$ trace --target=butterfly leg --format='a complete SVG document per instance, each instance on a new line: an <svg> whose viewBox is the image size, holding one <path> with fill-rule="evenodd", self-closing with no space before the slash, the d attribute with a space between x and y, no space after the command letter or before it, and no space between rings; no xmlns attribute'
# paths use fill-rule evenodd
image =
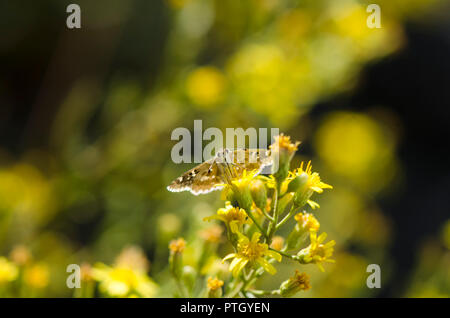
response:
<svg viewBox="0 0 450 318"><path fill-rule="evenodd" d="M220 170L222 175L223 175L226 182L227 183L231 185L232 183L232 179L233 179L228 168L226 164L218 163L217 165Z"/></svg>
<svg viewBox="0 0 450 318"><path fill-rule="evenodd" d="M230 174L233 179L238 177L238 175L236 171L236 167L239 165L235 162L235 154L233 153L229 153L228 156L225 157L225 169L228 170L229 176Z"/></svg>

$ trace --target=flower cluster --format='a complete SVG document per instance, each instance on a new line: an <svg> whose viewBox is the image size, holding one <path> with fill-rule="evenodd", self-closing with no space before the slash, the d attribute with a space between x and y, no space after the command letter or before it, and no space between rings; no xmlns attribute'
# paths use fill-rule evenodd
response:
<svg viewBox="0 0 450 318"><path fill-rule="evenodd" d="M42 295L49 283L49 270L47 264L34 260L30 250L23 245L18 245L13 248L8 257L0 256L0 297L34 297Z"/></svg>
<svg viewBox="0 0 450 318"><path fill-rule="evenodd" d="M311 162L303 163L296 169L290 171L291 161L300 143L291 141L289 136L279 135L270 147L273 162L272 172L269 176L259 175L257 170L245 171L236 175L225 184L222 197L225 201L225 207L217 209L217 213L203 219L207 221L218 221L225 231L218 229L218 225L200 232L199 238L204 242L200 245L194 242L195 248L187 248L183 239L173 240L170 244L170 268L178 287L177 295L186 297L206 295L208 297L250 297L268 295L279 295L283 297L290 297L301 291L306 291L311 288L309 277L306 273L296 270L292 277L281 283L279 289L267 290L256 289L258 279L265 273L273 275L277 273L276 265L283 260L293 262L294 266L316 264L320 270L324 272L324 263L332 263L334 241L325 242L326 233L319 234L320 224L315 215L305 209L315 210L321 206L311 199L315 192L321 194L325 190L333 187L323 182L317 172L313 172ZM221 250L230 249L228 254L220 258ZM222 232L226 233L227 240L221 238ZM286 228L289 234L284 237L279 232L286 233Z"/></svg>
<svg viewBox="0 0 450 318"><path fill-rule="evenodd" d="M133 246L129 246L124 248L120 254L116 258L112 267L102 263L95 264L92 268L86 264L81 268L84 287L80 291L90 292L97 284L100 295L111 297L154 297L158 290L158 286L147 274L149 267L149 263L143 252L140 248ZM88 297L92 295L79 295L82 297Z"/></svg>

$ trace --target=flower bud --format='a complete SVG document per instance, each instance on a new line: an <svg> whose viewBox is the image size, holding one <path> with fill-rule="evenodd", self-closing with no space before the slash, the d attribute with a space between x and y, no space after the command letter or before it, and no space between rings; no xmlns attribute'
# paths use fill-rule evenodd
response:
<svg viewBox="0 0 450 318"><path fill-rule="evenodd" d="M299 248L302 243L306 240L310 232L316 232L320 229L320 224L313 214L304 212L303 213L299 213L295 215L295 219L297 223L293 230L288 237L288 250Z"/></svg>
<svg viewBox="0 0 450 318"><path fill-rule="evenodd" d="M224 283L223 281L216 278L209 277L207 283L208 294L208 298L220 298L222 295L222 287Z"/></svg>
<svg viewBox="0 0 450 318"><path fill-rule="evenodd" d="M244 170L243 175L238 179L232 181L232 190L238 203L240 207L247 211L250 211L252 206L253 200L250 189L250 184L253 180L257 173L257 170L250 171Z"/></svg>
<svg viewBox="0 0 450 318"><path fill-rule="evenodd" d="M236 196L231 188L232 187L225 187L222 192L221 195L221 200L226 201L231 203L231 205L236 206L238 205Z"/></svg>
<svg viewBox="0 0 450 318"><path fill-rule="evenodd" d="M300 273L296 270L294 276L283 282L280 287L280 292L281 296L286 297L290 297L294 295L298 292L302 290L305 291L309 290L311 288L308 275L305 273Z"/></svg>
<svg viewBox="0 0 450 318"><path fill-rule="evenodd" d="M305 232L316 232L320 229L320 224L318 220L316 219L312 213L308 213L304 212L303 213L299 213L294 217L297 222L300 229Z"/></svg>
<svg viewBox="0 0 450 318"><path fill-rule="evenodd" d="M273 160L272 173L277 181L281 184L282 181L287 177L289 172L290 162L296 151L300 142L291 143L289 136L285 136L282 134L275 137L275 141L270 147L272 155Z"/></svg>
<svg viewBox="0 0 450 318"><path fill-rule="evenodd" d="M287 192L297 192L298 189L304 186L305 186L308 181L308 175L305 173L301 173L303 174L298 175L293 179L289 182Z"/></svg>
<svg viewBox="0 0 450 318"><path fill-rule="evenodd" d="M308 186L308 178L309 178L308 174L304 173L303 173L295 178L300 180L296 181L296 184L298 181L298 186L295 193L294 199L294 203L296 208L305 206L312 195L313 194L313 190L311 190ZM295 185L294 183L293 188Z"/></svg>
<svg viewBox="0 0 450 318"><path fill-rule="evenodd" d="M169 262L170 269L173 275L178 279L180 279L182 275L182 254L185 248L185 244L186 244L185 240L182 238L178 238L180 239L173 240L170 242L169 247L170 251Z"/></svg>
<svg viewBox="0 0 450 318"><path fill-rule="evenodd" d="M29 264L32 260L32 256L30 251L26 246L22 245L17 245L19 246L15 246L13 250L11 251L10 256L11 260L16 264L20 266L23 266Z"/></svg>
<svg viewBox="0 0 450 318"><path fill-rule="evenodd" d="M279 200L277 210L278 208L279 213L281 214L285 211L287 207L291 205L292 201L293 201L294 195L293 193L288 193L285 195Z"/></svg>
<svg viewBox="0 0 450 318"><path fill-rule="evenodd" d="M284 238L280 236L274 236L272 239L272 241L270 247L274 249L279 251L282 250L284 243Z"/></svg>
<svg viewBox="0 0 450 318"><path fill-rule="evenodd" d="M235 192L236 194L236 196L239 207L247 211L251 211L251 209L253 201L249 187L245 187L247 188L242 188Z"/></svg>
<svg viewBox="0 0 450 318"><path fill-rule="evenodd" d="M287 246L287 250L292 250L297 249L305 242L308 237L308 233L300 228L298 224L296 224L294 228L290 234L289 235L286 241Z"/></svg>
<svg viewBox="0 0 450 318"><path fill-rule="evenodd" d="M258 179L255 179L251 181L250 185L250 189L251 195L257 207L262 210L266 208L267 198L267 191L263 181L262 181Z"/></svg>
<svg viewBox="0 0 450 318"><path fill-rule="evenodd" d="M327 234L323 233L317 236L317 232L311 230L310 235L310 240L311 242L309 246L299 251L295 258L302 264L315 263L323 273L324 269L322 263L326 262L330 263L334 263L334 260L330 259L333 253L334 249L335 242L336 241L332 240L324 244L323 243L327 236Z"/></svg>
<svg viewBox="0 0 450 318"><path fill-rule="evenodd" d="M81 280L85 282L87 282L93 280L92 272L92 268L88 263L84 263L82 264L81 265L80 271L81 275Z"/></svg>

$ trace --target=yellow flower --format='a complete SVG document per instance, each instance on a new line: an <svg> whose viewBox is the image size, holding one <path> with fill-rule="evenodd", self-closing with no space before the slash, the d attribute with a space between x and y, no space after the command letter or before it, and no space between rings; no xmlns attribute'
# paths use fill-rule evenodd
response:
<svg viewBox="0 0 450 318"><path fill-rule="evenodd" d="M214 225L200 232L200 236L206 241L212 243L219 243L222 237L223 229L221 226L217 225Z"/></svg>
<svg viewBox="0 0 450 318"><path fill-rule="evenodd" d="M233 185L238 189L240 190L249 188L249 186L253 179L258 175L259 171L257 170L253 170L247 171L249 170L244 170L241 176L233 178L231 181L232 185Z"/></svg>
<svg viewBox="0 0 450 318"><path fill-rule="evenodd" d="M18 275L18 270L16 266L5 258L6 257L0 257L0 284L7 282L10 282L16 279Z"/></svg>
<svg viewBox="0 0 450 318"><path fill-rule="evenodd" d="M221 71L213 67L207 66L205 67L201 67L195 70L191 73L189 75L186 82L186 90L189 97L194 103L202 108L210 108L214 106L223 99L226 86L225 78Z"/></svg>
<svg viewBox="0 0 450 318"><path fill-rule="evenodd" d="M123 249L120 254L116 257L115 262L115 266L120 267L126 267L137 271L144 272L144 273L148 271L150 266L149 262L141 248L136 246L128 246Z"/></svg>
<svg viewBox="0 0 450 318"><path fill-rule="evenodd" d="M324 269L322 263L325 262L334 263L335 260L329 259L332 255L334 250L335 240L330 241L325 244L321 243L326 239L327 233L322 233L318 238L316 232L312 231L310 234L310 238L311 242L309 246L301 250L297 255L300 263L304 264L315 263L323 273Z"/></svg>
<svg viewBox="0 0 450 318"><path fill-rule="evenodd" d="M25 283L31 287L36 288L43 288L47 286L48 285L49 277L49 272L47 266L46 266L42 264L35 264L29 268L25 269L24 275L24 279Z"/></svg>
<svg viewBox="0 0 450 318"><path fill-rule="evenodd" d="M224 192L228 195L232 193L234 199L238 201L239 206L247 211L251 209L253 201L250 186L251 183L260 172L257 170L243 170L242 174L238 173L234 167L229 168L230 176L231 177L227 177L227 184L223 184L224 188Z"/></svg>
<svg viewBox="0 0 450 318"><path fill-rule="evenodd" d="M182 253L184 250L186 245L186 241L182 238L177 238L179 239L173 240L169 243L169 249L174 253Z"/></svg>
<svg viewBox="0 0 450 318"><path fill-rule="evenodd" d="M272 173L277 181L280 183L288 177L289 171L290 163L297 149L300 142L292 143L289 136L285 136L282 134L275 137L274 143L270 147L273 160Z"/></svg>
<svg viewBox="0 0 450 318"><path fill-rule="evenodd" d="M222 221L229 226L230 230L234 233L236 233L240 225L252 223L244 209L237 207L233 207L229 201L226 202L226 207L218 209L217 214L209 217L204 218L205 221L209 221L215 219L221 220Z"/></svg>
<svg viewBox="0 0 450 318"><path fill-rule="evenodd" d="M301 273L297 270L296 269L294 276L283 282L280 287L280 294L284 297L288 297L292 296L298 292L302 290L305 291L309 290L311 288L309 276L305 273Z"/></svg>
<svg viewBox="0 0 450 318"><path fill-rule="evenodd" d="M87 281L91 281L93 279L92 274L92 268L90 264L86 263L82 263L81 265L80 272L81 276L81 280L87 282Z"/></svg>
<svg viewBox="0 0 450 318"><path fill-rule="evenodd" d="M224 285L224 282L221 280L217 278L215 278L209 277L207 281L207 286L209 290L214 291L220 288Z"/></svg>
<svg viewBox="0 0 450 318"><path fill-rule="evenodd" d="M280 262L282 258L280 254L269 249L268 245L264 243L259 243L259 239L262 233L255 232L250 240L245 236L239 233L240 238L238 239L237 253L228 254L223 260L223 262L232 258L233 260L230 265L229 269L236 278L248 263L253 266L257 264L261 265L264 269L272 275L276 273L275 267L268 262L265 258L267 256L275 259Z"/></svg>
<svg viewBox="0 0 450 318"><path fill-rule="evenodd" d="M16 264L20 266L22 266L28 264L32 260L32 256L30 251L26 246L22 245L16 245L10 253L10 259Z"/></svg>
<svg viewBox="0 0 450 318"><path fill-rule="evenodd" d="M270 149L274 152L285 151L289 153L289 155L293 155L297 150L300 143L300 142L291 143L290 136L286 136L283 134L278 135L280 136L275 136L274 138L274 142L271 146L270 144Z"/></svg>
<svg viewBox="0 0 450 318"><path fill-rule="evenodd" d="M175 240L172 240L169 244L170 253L169 260L170 269L173 275L174 275L178 278L180 278L182 274L183 269L182 258L183 252L186 246L186 242L183 238L179 238Z"/></svg>
<svg viewBox="0 0 450 318"><path fill-rule="evenodd" d="M296 190L296 198L295 196L294 201L298 206L302 206L307 203L314 209L320 207L317 203L309 199L312 196L313 192L322 193L324 189L332 189L333 187L321 181L319 174L316 172L312 172L312 168L311 161L309 161L305 169L303 168L304 163L302 162L299 168L294 171L290 173L287 179L291 182L298 182L298 187Z"/></svg>
<svg viewBox="0 0 450 318"><path fill-rule="evenodd" d="M299 273L299 271L297 269L295 274L293 278L292 279L293 283L301 290L307 291L308 290L311 288L309 281L309 276L305 273Z"/></svg>
<svg viewBox="0 0 450 318"><path fill-rule="evenodd" d="M289 250L298 249L308 237L310 232L316 232L320 229L320 224L316 218L310 213L302 212L304 213L299 213L295 215L295 219L297 223L292 231L289 235L287 241L287 249Z"/></svg>
<svg viewBox="0 0 450 318"><path fill-rule="evenodd" d="M221 280L217 278L215 278L209 277L207 281L208 297L209 298L218 298L222 296L222 287L224 284L225 283Z"/></svg>
<svg viewBox="0 0 450 318"><path fill-rule="evenodd" d="M301 229L310 232L314 231L315 232L319 231L320 225L320 224L318 220L310 213L299 213L294 217L298 224L300 228Z"/></svg>
<svg viewBox="0 0 450 318"><path fill-rule="evenodd" d="M312 172L312 168L311 161L309 161L304 171L303 168L303 162L301 163L300 168L297 169L295 173L298 175L298 174L304 173L308 174L308 187L312 190L318 193L322 193L324 188L328 188L332 189L333 187L321 181L319 174L316 172Z"/></svg>
<svg viewBox="0 0 450 318"><path fill-rule="evenodd" d="M281 182L280 191L280 195L284 195L288 192L294 192L289 190L291 188L288 186L294 182L291 182L295 177L292 172L288 171L288 177ZM275 189L277 184L277 181L273 175L268 175L270 176L258 176L258 178L264 181L265 181L267 187L271 189Z"/></svg>
<svg viewBox="0 0 450 318"><path fill-rule="evenodd" d="M281 250L283 248L284 242L284 238L280 236L275 236L272 238L272 242L270 246L270 247L276 250Z"/></svg>
<svg viewBox="0 0 450 318"><path fill-rule="evenodd" d="M251 181L250 186L250 191L254 202L253 202L256 207L260 209L264 209L266 208L267 200L267 191L264 183L261 179L257 178L256 178Z"/></svg>
<svg viewBox="0 0 450 318"><path fill-rule="evenodd" d="M101 291L113 297L124 297L134 293L137 293L144 297L152 297L156 294L158 287L145 273L134 270L128 267L118 267L120 266L110 267L101 263L97 263L92 269L92 277L100 283L99 287Z"/></svg>

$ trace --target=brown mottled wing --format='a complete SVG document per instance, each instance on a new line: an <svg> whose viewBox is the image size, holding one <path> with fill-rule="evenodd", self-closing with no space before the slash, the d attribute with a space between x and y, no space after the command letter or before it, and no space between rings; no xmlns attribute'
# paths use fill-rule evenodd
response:
<svg viewBox="0 0 450 318"><path fill-rule="evenodd" d="M167 188L170 191L174 192L189 191L194 195L203 194L220 189L223 187L220 185L224 183L220 169L218 169L217 164L214 159L210 159L188 171L178 178L173 181Z"/></svg>
<svg viewBox="0 0 450 318"><path fill-rule="evenodd" d="M242 175L244 170L250 171L257 170L260 174L264 167L272 165L273 161L271 155L270 150L262 149L238 149L233 152L233 163L235 163L234 168L236 172L238 177Z"/></svg>

